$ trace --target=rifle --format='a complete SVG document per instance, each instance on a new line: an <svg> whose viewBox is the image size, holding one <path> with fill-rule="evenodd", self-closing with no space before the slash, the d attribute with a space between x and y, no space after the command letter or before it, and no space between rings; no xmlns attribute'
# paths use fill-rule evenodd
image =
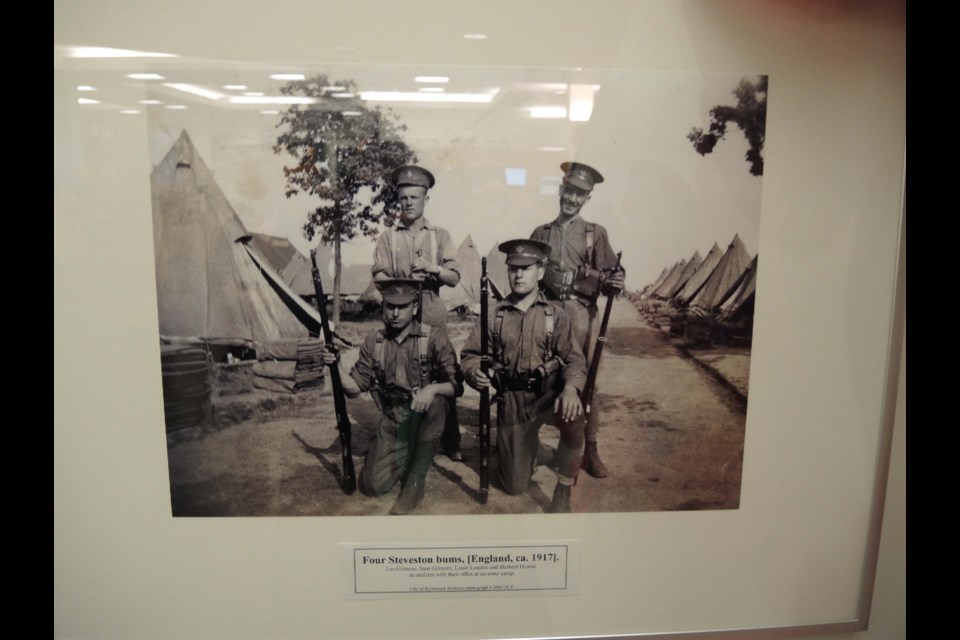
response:
<svg viewBox="0 0 960 640"><path fill-rule="evenodd" d="M489 463L491 426L490 421L490 406L489 387L480 390L480 402L478 414L479 431L480 467L479 500L482 505L487 503L489 488ZM482 257L481 262L480 310L480 369L484 374L488 374L490 362L489 354L488 323L488 310L489 280L487 272L487 257Z"/></svg>
<svg viewBox="0 0 960 640"><path fill-rule="evenodd" d="M353 493L356 489L357 483L352 454L351 436L352 430L346 407L346 399L339 369L339 362L330 365L330 377L335 409L337 428L341 445L342 468L344 477L342 487L343 491L348 495ZM327 347L333 346L333 336L325 304L325 298L316 259L316 249L310 251L312 267L312 273L321 321L322 332Z"/></svg>
<svg viewBox="0 0 960 640"><path fill-rule="evenodd" d="M592 398L595 392L596 380L603 348L607 340L606 333L615 295L608 295L602 320L599 331L598 337L596 341L588 374L583 390L581 394L585 413L589 415L591 411ZM616 264L612 271L619 271L622 252L618 252Z"/></svg>

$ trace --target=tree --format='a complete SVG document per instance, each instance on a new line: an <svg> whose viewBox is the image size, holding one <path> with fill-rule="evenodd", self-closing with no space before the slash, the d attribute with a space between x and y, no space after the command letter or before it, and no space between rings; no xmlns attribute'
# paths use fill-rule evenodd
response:
<svg viewBox="0 0 960 640"><path fill-rule="evenodd" d="M762 154L765 136L768 76L760 76L755 82L744 77L732 93L737 99L736 106L716 106L709 112L711 120L708 134L700 127L693 127L687 136L696 151L702 155L710 154L717 143L725 138L728 123L733 122L742 130L750 146L744 157L750 165L750 174L757 176L763 175L764 163Z"/></svg>
<svg viewBox="0 0 960 640"><path fill-rule="evenodd" d="M304 104L294 104L283 113L278 128L283 129L273 148L275 154L288 153L296 163L283 169L286 181L286 198L302 193L319 198L320 204L309 212L303 230L307 241L319 234L321 242L333 245L335 262L332 317L336 324L340 319L341 243L360 237L376 237L381 221L392 226L396 205L395 191L389 180L389 173L398 166L416 162L416 155L400 137L406 127L392 111L377 106L371 107L360 101L357 84L351 80L330 82L326 75L317 75L306 79L289 82L281 88L282 95L305 98Z"/></svg>

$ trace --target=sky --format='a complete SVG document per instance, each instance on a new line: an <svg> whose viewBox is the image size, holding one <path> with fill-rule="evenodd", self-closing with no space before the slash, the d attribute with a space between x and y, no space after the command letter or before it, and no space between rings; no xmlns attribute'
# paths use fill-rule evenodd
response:
<svg viewBox="0 0 960 640"><path fill-rule="evenodd" d="M639 289L655 280L663 269L698 252L704 257L716 242L723 250L737 233L752 256L758 252L762 178L750 175L744 156L748 143L734 125L710 156L698 156L685 136L693 126L706 127L711 106L735 103L731 91L750 70L737 74L701 74L578 69L529 69L490 67L434 67L432 73L448 82L415 82L423 70L402 66L329 66L295 71L327 74L331 80L354 79L362 91L398 91L415 93L424 88L442 89L445 94L493 95L488 103L375 102L393 110L407 127L403 137L437 178L424 214L432 222L447 229L458 246L469 235L483 254L502 240L528 236L534 227L556 217L561 163L572 159L593 165L605 176L582 211L584 219L606 226L615 250L622 250L628 289ZM282 81L269 78L277 69L211 65L156 69L165 79L150 84L147 98L160 102L148 106L151 163L157 164L185 129L248 230L286 237L306 254L311 247L301 233L307 212L317 204L304 197L285 198L282 168L289 159L272 151L283 106L228 104L229 97L253 90L277 97ZM355 242L343 248L345 264L372 263L373 240ZM221 98L201 97L169 86L178 82L220 93ZM567 108L566 118L535 118L539 107ZM590 104L592 108L584 122L569 119ZM243 85L245 90L223 88L228 85Z"/></svg>

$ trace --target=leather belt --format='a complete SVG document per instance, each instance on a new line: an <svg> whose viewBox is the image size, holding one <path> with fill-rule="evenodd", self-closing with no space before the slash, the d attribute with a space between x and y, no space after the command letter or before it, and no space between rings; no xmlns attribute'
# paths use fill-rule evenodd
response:
<svg viewBox="0 0 960 640"><path fill-rule="evenodd" d="M566 301L575 299L580 297L582 297L571 288L562 286L558 292L548 286L544 286L543 289L545 296L550 300Z"/></svg>
<svg viewBox="0 0 960 640"><path fill-rule="evenodd" d="M527 375L529 376L514 377L501 374L498 377L498 382L501 390L514 391L524 391L533 392L538 391L542 378L535 376Z"/></svg>
<svg viewBox="0 0 960 640"><path fill-rule="evenodd" d="M380 389L376 391L381 401L382 405L386 408L392 408L402 406L410 403L412 399L412 395L410 392L399 390L386 390Z"/></svg>

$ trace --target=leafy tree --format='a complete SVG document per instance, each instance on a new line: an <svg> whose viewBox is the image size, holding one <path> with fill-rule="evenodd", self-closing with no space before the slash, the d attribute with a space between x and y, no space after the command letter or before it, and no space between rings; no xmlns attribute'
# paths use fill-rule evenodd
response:
<svg viewBox="0 0 960 640"><path fill-rule="evenodd" d="M392 111L379 106L371 107L361 101L356 83L351 80L330 81L326 75L317 75L306 79L289 82L280 89L283 95L310 99L310 104L294 104L284 112L278 125L283 130L273 148L275 154L288 153L295 163L283 169L286 180L286 198L303 192L320 200L320 204L309 212L303 230L308 241L319 235L322 243L333 244L335 263L332 318L336 324L340 318L341 244L359 237L376 237L381 221L392 226L396 205L395 191L389 181L389 174L395 167L416 162L416 155L400 137L406 127Z"/></svg>
<svg viewBox="0 0 960 640"><path fill-rule="evenodd" d="M709 112L711 121L708 134L700 127L693 127L687 136L696 151L702 155L710 154L718 142L724 139L727 131L728 123L733 122L742 130L750 146L744 157L750 165L750 174L761 177L764 168L763 151L765 132L768 76L760 76L755 82L744 77L732 93L737 99L736 106L717 105Z"/></svg>

